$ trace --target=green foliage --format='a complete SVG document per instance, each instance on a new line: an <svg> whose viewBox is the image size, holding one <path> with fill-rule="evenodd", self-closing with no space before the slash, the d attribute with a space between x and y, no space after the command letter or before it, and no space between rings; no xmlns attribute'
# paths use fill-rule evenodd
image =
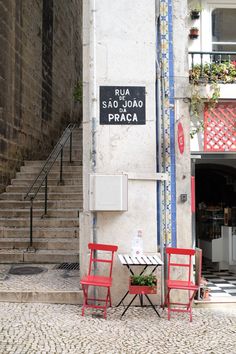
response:
<svg viewBox="0 0 236 354"><path fill-rule="evenodd" d="M191 6L190 10L193 11L197 12L201 12L202 10L202 5L199 3L201 2L195 1Z"/></svg>
<svg viewBox="0 0 236 354"><path fill-rule="evenodd" d="M202 68L200 64L193 65L195 66L190 71L190 81L194 84L204 83L207 84L208 82L217 83L222 83L227 84L232 83L236 83L236 61L231 61L233 62L211 63L207 63L202 66Z"/></svg>
<svg viewBox="0 0 236 354"><path fill-rule="evenodd" d="M131 285L148 286L152 287L157 285L157 280L155 275L149 274L151 275L137 275L131 276Z"/></svg>
<svg viewBox="0 0 236 354"><path fill-rule="evenodd" d="M200 90L200 86L196 84L192 84L191 89L191 98L190 109L191 115L195 117L195 118L199 118L200 115L203 111L206 104L209 110L213 109L218 102L220 95L220 88L218 84L219 83L211 83L210 88L211 93L209 96L202 98Z"/></svg>
<svg viewBox="0 0 236 354"><path fill-rule="evenodd" d="M80 81L79 80L75 86L74 90L73 95L75 101L78 102L82 103L83 95L83 83Z"/></svg>
<svg viewBox="0 0 236 354"><path fill-rule="evenodd" d="M207 63L202 66L200 64L196 64L190 71L191 93L190 114L191 112L192 117L199 119L206 105L208 110L213 109L217 104L220 97L220 89L219 84L229 84L236 83L236 61L227 61L229 62L213 63ZM190 134L191 138L197 133L204 130L203 122L199 120L196 126L192 130ZM207 85L208 83L210 86L210 94L206 97L201 97L201 89L202 85Z"/></svg>

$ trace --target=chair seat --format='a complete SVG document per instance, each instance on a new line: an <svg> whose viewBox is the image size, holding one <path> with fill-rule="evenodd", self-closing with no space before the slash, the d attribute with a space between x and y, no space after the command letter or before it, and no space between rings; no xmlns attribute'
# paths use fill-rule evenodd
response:
<svg viewBox="0 0 236 354"><path fill-rule="evenodd" d="M84 277L83 277L80 282L85 285L91 285L105 287L111 287L112 283L112 278L110 277L100 276L88 275Z"/></svg>
<svg viewBox="0 0 236 354"><path fill-rule="evenodd" d="M194 290L192 291L198 290L198 285L196 285L192 282L179 280L167 280L167 287L171 289Z"/></svg>

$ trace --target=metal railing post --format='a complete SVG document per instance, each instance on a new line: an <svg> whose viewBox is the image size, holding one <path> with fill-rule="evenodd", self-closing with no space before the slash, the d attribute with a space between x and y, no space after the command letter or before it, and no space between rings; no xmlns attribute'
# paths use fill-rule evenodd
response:
<svg viewBox="0 0 236 354"><path fill-rule="evenodd" d="M201 72L200 73L200 77L203 77L203 55L201 52L200 57L201 64L200 62L200 68Z"/></svg>
<svg viewBox="0 0 236 354"><path fill-rule="evenodd" d="M47 215L47 208L48 192L48 175L46 175L45 180L45 200L44 211L44 215Z"/></svg>
<svg viewBox="0 0 236 354"><path fill-rule="evenodd" d="M32 248L33 240L33 200L31 197L30 202L30 248Z"/></svg>
<svg viewBox="0 0 236 354"><path fill-rule="evenodd" d="M63 148L61 149L60 158L60 179L59 184L61 184L62 186L63 182Z"/></svg>
<svg viewBox="0 0 236 354"><path fill-rule="evenodd" d="M70 138L70 160L69 160L71 164L72 162L72 133L71 131Z"/></svg>
<svg viewBox="0 0 236 354"><path fill-rule="evenodd" d="M63 176L63 149L69 138L70 138L70 162L72 162L72 131L76 125L69 124L65 130L47 159L38 175L34 180L24 197L24 200L30 200L30 244L27 251L35 251L32 246L33 244L33 202L36 196L45 182L45 194L44 215L41 216L47 215L48 207L47 202L48 204L48 175L52 167L60 154L60 181L57 183L60 185L64 185Z"/></svg>

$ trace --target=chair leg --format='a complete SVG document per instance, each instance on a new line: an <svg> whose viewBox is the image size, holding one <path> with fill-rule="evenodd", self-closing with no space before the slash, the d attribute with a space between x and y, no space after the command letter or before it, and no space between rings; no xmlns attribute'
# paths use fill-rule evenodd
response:
<svg viewBox="0 0 236 354"><path fill-rule="evenodd" d="M189 306L190 318L190 322L192 322L192 303L194 298L197 291L193 291L193 293L191 297L189 299Z"/></svg>
<svg viewBox="0 0 236 354"><path fill-rule="evenodd" d="M193 291L192 299L190 296L189 302L189 306L190 318L190 322L192 322L192 300L194 296L195 291L194 293Z"/></svg>
<svg viewBox="0 0 236 354"><path fill-rule="evenodd" d="M171 313L170 304L170 289L168 289L167 298L168 312L168 320L170 320L170 311Z"/></svg>
<svg viewBox="0 0 236 354"><path fill-rule="evenodd" d="M109 306L112 307L111 299L111 295L110 288L108 288L109 302Z"/></svg>
<svg viewBox="0 0 236 354"><path fill-rule="evenodd" d="M82 285L83 295L83 301L82 312L82 316L84 316L85 310L85 308L88 303L87 301L88 297L88 286L84 285Z"/></svg>

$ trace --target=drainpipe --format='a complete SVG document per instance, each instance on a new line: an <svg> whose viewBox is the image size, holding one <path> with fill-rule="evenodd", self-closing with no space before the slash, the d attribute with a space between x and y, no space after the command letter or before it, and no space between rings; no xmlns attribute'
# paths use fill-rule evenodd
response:
<svg viewBox="0 0 236 354"><path fill-rule="evenodd" d="M165 99L164 94L164 83L163 68L159 66L158 47L160 48L160 38L158 38L158 19L160 12L160 1L156 0L156 33L157 37L156 39L157 43L156 50L156 81L157 79L156 88L156 95L157 107L156 111L157 137L157 142L156 140L158 154L157 159L157 166L158 172L166 173L165 156L162 154L165 154L165 122L164 117L165 113L164 106ZM160 246L160 250L161 258L164 262L164 244L166 244L166 232L163 233L163 226L166 227L166 213L164 210L164 226L163 223L162 197L161 188L161 183L164 183L164 208L166 205L166 181L157 181L157 201L159 206L158 217L157 219L159 223L158 228L159 226ZM164 266L161 269L161 305L164 305L165 297L165 271Z"/></svg>
<svg viewBox="0 0 236 354"><path fill-rule="evenodd" d="M92 122L91 131L92 140L91 145L92 151L91 155L92 159L92 165L91 167L92 173L96 173L96 127L97 123L96 119L97 113L97 84L96 61L96 0L90 0L90 18L91 22L90 29L90 63L91 67L90 72L90 93L91 115ZM92 229L92 237L93 243L97 243L97 212L93 212Z"/></svg>

